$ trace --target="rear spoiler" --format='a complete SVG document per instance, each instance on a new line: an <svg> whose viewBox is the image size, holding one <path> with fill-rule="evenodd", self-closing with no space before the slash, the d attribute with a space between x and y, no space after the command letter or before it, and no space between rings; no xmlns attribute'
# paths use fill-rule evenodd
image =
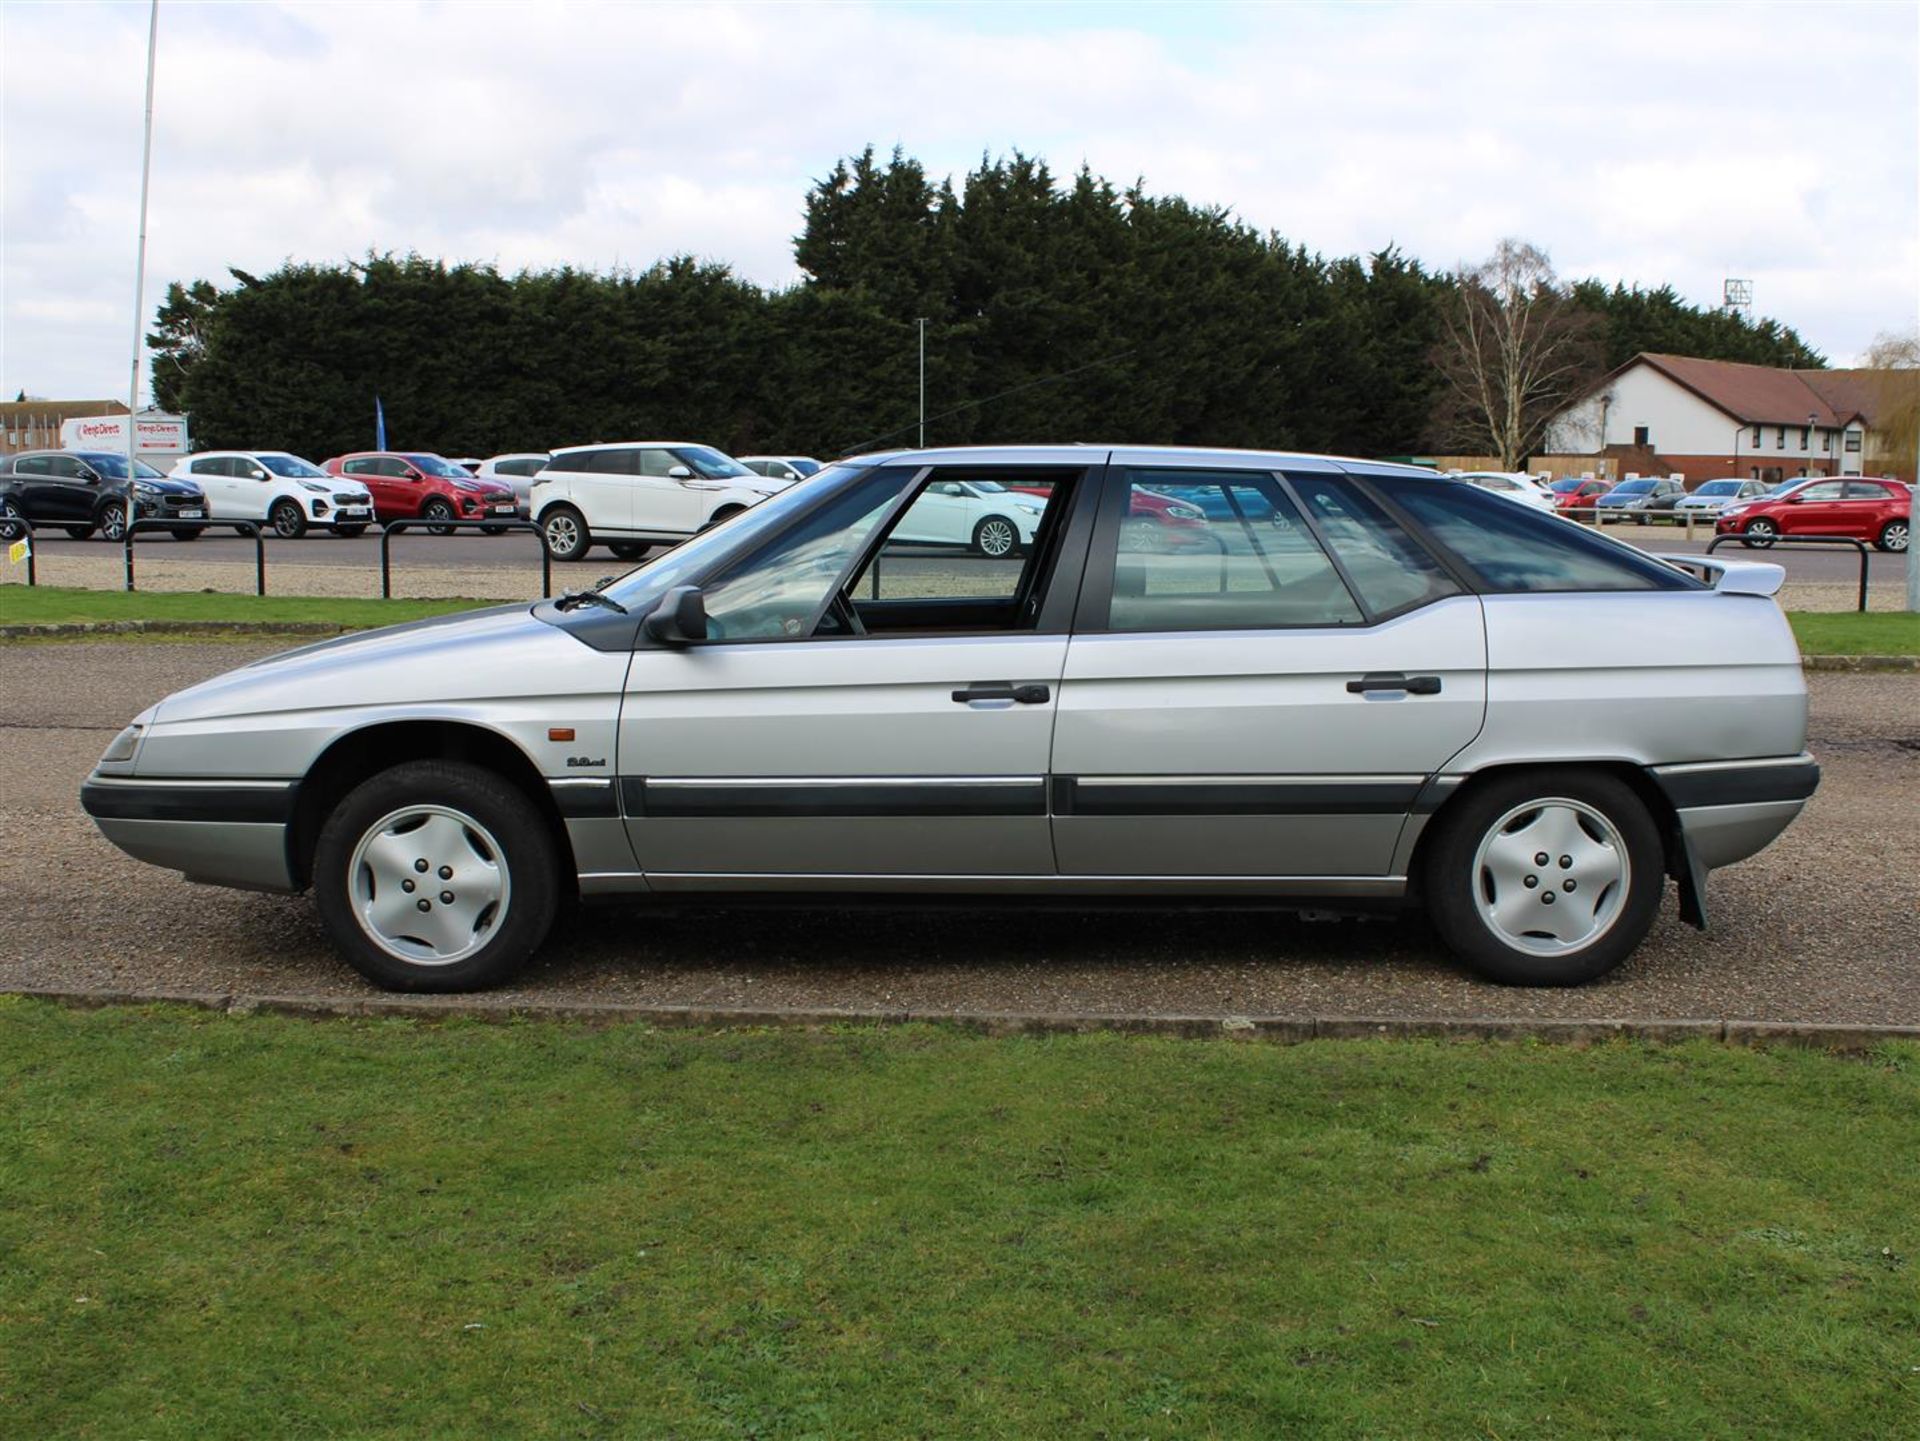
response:
<svg viewBox="0 0 1920 1441"><path fill-rule="evenodd" d="M1701 576L1715 591L1726 594L1772 596L1778 592L1785 579L1785 569L1777 563L1742 560L1728 560L1713 556L1682 556L1669 553L1658 556L1667 563L1685 569L1701 572Z"/></svg>

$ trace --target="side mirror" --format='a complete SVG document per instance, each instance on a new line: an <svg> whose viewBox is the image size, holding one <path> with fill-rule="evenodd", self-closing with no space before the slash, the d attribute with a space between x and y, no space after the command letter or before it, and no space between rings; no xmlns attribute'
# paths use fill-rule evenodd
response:
<svg viewBox="0 0 1920 1441"><path fill-rule="evenodd" d="M674 465L667 472L668 478L683 480L692 478L692 471L685 465Z"/></svg>
<svg viewBox="0 0 1920 1441"><path fill-rule="evenodd" d="M269 478L266 470L256 466L251 468L248 472L249 478L259 481L263 481Z"/></svg>
<svg viewBox="0 0 1920 1441"><path fill-rule="evenodd" d="M424 474L418 470L409 468L405 475L406 480L417 482L425 480Z"/></svg>
<svg viewBox="0 0 1920 1441"><path fill-rule="evenodd" d="M655 608L646 618L643 629L650 638L667 645L683 645L706 640L708 636L708 623L702 591L696 586L682 586L669 589Z"/></svg>

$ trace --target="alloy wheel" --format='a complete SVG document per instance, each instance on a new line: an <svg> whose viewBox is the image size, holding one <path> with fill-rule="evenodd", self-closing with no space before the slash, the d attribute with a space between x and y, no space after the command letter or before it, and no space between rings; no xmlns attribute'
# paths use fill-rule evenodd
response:
<svg viewBox="0 0 1920 1441"><path fill-rule="evenodd" d="M998 517L991 517L981 523L976 533L976 544L983 554L991 558L1003 558L1012 552L1017 543L1017 536L1011 523Z"/></svg>

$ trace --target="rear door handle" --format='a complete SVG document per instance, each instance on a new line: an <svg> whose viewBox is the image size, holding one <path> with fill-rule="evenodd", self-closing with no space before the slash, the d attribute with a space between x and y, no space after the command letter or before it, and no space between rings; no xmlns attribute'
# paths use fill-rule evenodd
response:
<svg viewBox="0 0 1920 1441"><path fill-rule="evenodd" d="M977 701L1009 701L1020 704L1044 704L1050 699L1050 689L1046 684L1030 683L1017 685L1006 682L977 682L951 692L951 699L959 704Z"/></svg>
<svg viewBox="0 0 1920 1441"><path fill-rule="evenodd" d="M1374 691L1400 691L1415 695L1430 695L1442 693L1441 677L1430 675L1408 677L1400 672L1375 672L1346 683L1347 692L1356 694Z"/></svg>

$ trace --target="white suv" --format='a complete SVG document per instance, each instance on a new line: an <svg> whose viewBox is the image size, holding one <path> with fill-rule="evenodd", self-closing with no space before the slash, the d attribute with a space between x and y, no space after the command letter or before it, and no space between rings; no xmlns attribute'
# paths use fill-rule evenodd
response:
<svg viewBox="0 0 1920 1441"><path fill-rule="evenodd" d="M171 478L192 481L204 491L212 519L265 522L278 537L299 539L311 525L328 527L344 537L362 534L375 519L371 494L364 484L327 473L300 457L281 451L241 452L220 450L183 457L172 469Z"/></svg>
<svg viewBox="0 0 1920 1441"><path fill-rule="evenodd" d="M541 527L551 555L566 562L583 558L594 544L604 543L621 559L637 559L655 544L674 544L753 505L791 483L755 474L732 458L708 446L684 442L643 441L560 449L534 478L529 499L530 514Z"/></svg>

